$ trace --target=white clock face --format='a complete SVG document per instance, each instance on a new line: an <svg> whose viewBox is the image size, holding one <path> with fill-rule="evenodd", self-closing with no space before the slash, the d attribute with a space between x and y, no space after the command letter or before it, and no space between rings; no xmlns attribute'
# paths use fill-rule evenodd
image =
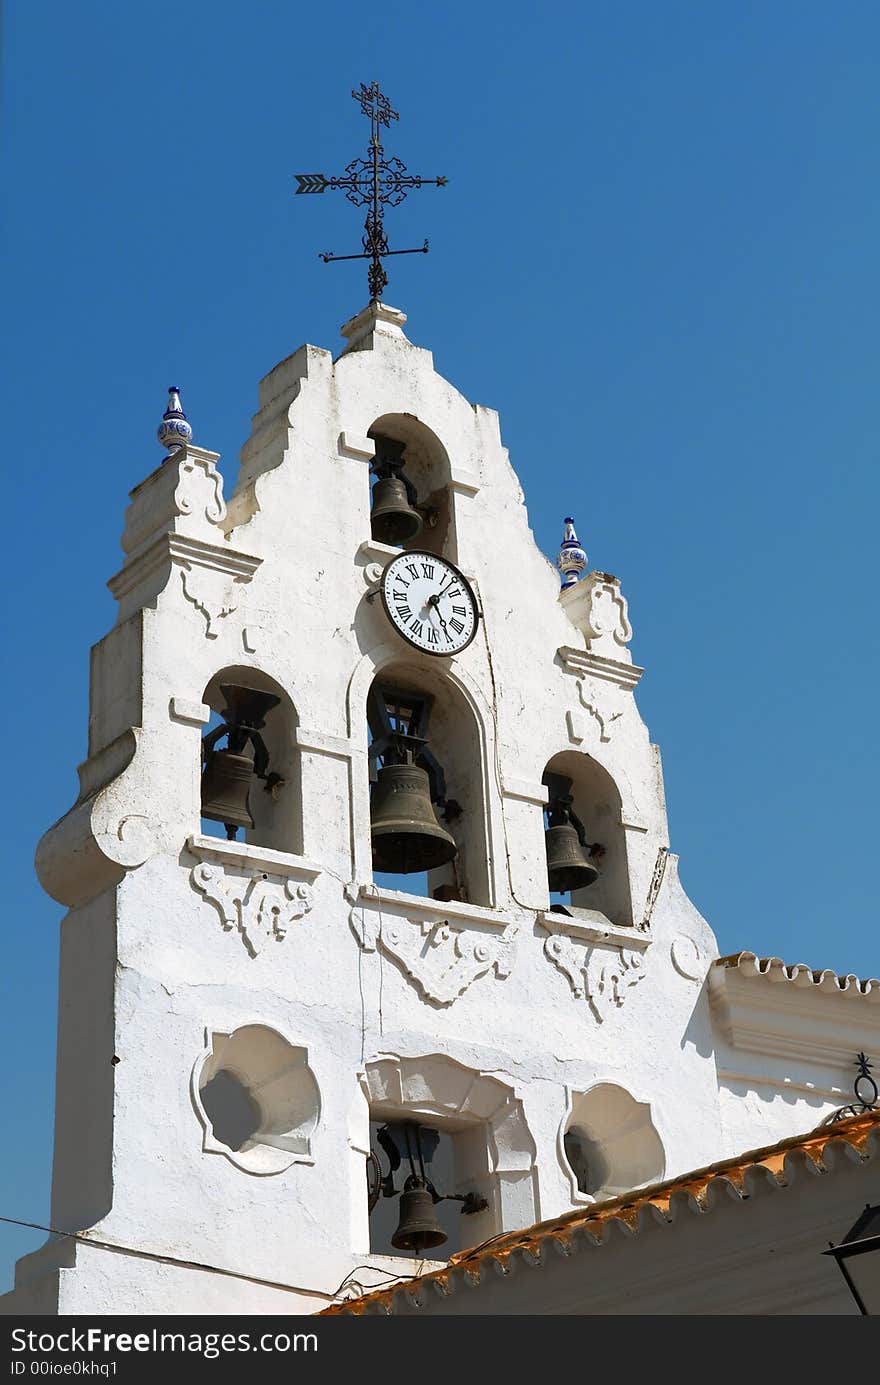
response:
<svg viewBox="0 0 880 1385"><path fill-rule="evenodd" d="M475 598L469 584L456 567L444 559L428 552L405 552L391 560L385 570L381 582L382 597L388 617L401 635L416 648L433 655L456 655L469 644L475 635L478 616Z"/></svg>

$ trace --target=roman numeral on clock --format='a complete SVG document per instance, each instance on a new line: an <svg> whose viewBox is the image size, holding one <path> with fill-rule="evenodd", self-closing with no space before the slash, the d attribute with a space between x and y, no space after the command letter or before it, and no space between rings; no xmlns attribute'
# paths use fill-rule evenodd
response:
<svg viewBox="0 0 880 1385"><path fill-rule="evenodd" d="M465 607L456 605L453 605L453 612L457 615L465 616L467 613Z"/></svg>
<svg viewBox="0 0 880 1385"><path fill-rule="evenodd" d="M457 634L461 634L464 629L463 623L456 619L452 619L449 623L451 627L455 630Z"/></svg>
<svg viewBox="0 0 880 1385"><path fill-rule="evenodd" d="M423 623L419 620L414 618L411 623L410 627L415 635L420 638L423 633Z"/></svg>
<svg viewBox="0 0 880 1385"><path fill-rule="evenodd" d="M427 579L432 579L434 574L434 564L424 563L421 564L423 576Z"/></svg>
<svg viewBox="0 0 880 1385"><path fill-rule="evenodd" d="M428 640L429 644L438 644L438 639L437 632L433 628L429 628L428 633Z"/></svg>
<svg viewBox="0 0 880 1385"><path fill-rule="evenodd" d="M406 567L407 572L410 574L413 580L417 579L419 575L417 568L414 564L407 564Z"/></svg>
<svg viewBox="0 0 880 1385"><path fill-rule="evenodd" d="M407 604L397 605L396 609L401 621L405 624L411 616L411 612Z"/></svg>

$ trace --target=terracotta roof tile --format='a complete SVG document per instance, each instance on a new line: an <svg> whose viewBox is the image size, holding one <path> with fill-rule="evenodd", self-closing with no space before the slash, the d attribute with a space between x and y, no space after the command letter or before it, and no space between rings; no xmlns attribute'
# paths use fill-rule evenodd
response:
<svg viewBox="0 0 880 1385"><path fill-rule="evenodd" d="M876 1001L880 1001L880 981L876 978L860 979L853 974L840 975L828 969L815 970L802 963L788 964L776 957L761 958L748 950L716 959L714 966L726 969L737 969L746 976L763 977L775 982L786 981L799 986L816 987L826 992L838 992L867 996Z"/></svg>
<svg viewBox="0 0 880 1385"><path fill-rule="evenodd" d="M693 1172L595 1204L516 1232L502 1233L490 1241L452 1256L447 1267L327 1308L322 1314L362 1314L370 1310L390 1312L394 1294L399 1292L416 1293L421 1285L432 1281L441 1291L448 1287L451 1275L459 1269L473 1284L479 1283L483 1264L491 1259L503 1271L506 1262L515 1251L539 1258L544 1245L554 1243L564 1250L575 1231L585 1231L599 1240L607 1223L616 1222L635 1232L642 1209L653 1208L659 1215L667 1217L672 1197L683 1196L693 1200L697 1210L707 1210L712 1187L726 1182L742 1195L749 1170L763 1169L783 1186L786 1181L786 1161L793 1156L808 1160L818 1172L825 1171L824 1156L829 1143L843 1144L863 1158L868 1158L866 1146L871 1133L880 1130L880 1109L820 1127L805 1135L790 1137L770 1146L744 1153Z"/></svg>

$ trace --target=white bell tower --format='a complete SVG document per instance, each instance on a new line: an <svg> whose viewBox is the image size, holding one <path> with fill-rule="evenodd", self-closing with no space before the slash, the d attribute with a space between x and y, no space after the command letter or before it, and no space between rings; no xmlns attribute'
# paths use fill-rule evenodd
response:
<svg viewBox="0 0 880 1385"><path fill-rule="evenodd" d="M408 1159L393 1173L376 1131L422 1128L436 1191L470 1199L435 1204L448 1242L420 1248L432 1257L719 1157L724 1148L705 973L717 953L711 930L681 890L667 832L660 761L633 698L642 670L631 660L628 606L615 576L589 572L572 526L563 558L566 586L535 545L495 412L471 404L434 370L431 354L406 339L403 313L376 301L345 325L342 355L305 345L265 377L234 493L225 502L216 454L193 444L176 394L162 426L168 456L132 493L122 540L124 563L109 585L119 604L117 624L92 651L89 741L78 802L42 839L36 861L42 884L64 906L52 1226L72 1234L21 1260L8 1311L54 1313L314 1313L353 1275L365 1286L420 1263L391 1245ZM369 706L389 707L387 691L426 710L422 738L444 777L431 811L452 842L450 861L395 881L373 875L370 784L378 779ZM371 536L371 468L380 447L397 459L422 528L403 544L457 570L474 602L474 637L451 653L414 643L382 595L383 573L402 551ZM261 693L263 769L236 792L246 820L224 829L201 818L202 739L229 717L232 699ZM548 820L582 868L551 908L546 847ZM441 632L453 615L443 596L422 601L424 622ZM237 756L260 770L256 740L240 734Z"/></svg>

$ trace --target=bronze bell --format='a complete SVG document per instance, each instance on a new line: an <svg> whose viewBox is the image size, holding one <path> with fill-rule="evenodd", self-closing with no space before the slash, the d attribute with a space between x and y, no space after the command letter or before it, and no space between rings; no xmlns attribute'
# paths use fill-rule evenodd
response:
<svg viewBox="0 0 880 1385"><path fill-rule="evenodd" d="M239 827L252 828L255 824L248 805L249 788L255 776L263 781L267 788L280 781L278 774L269 774L268 753L260 732L265 723L265 717L280 701L279 696L243 686L223 684L220 689L225 699L224 722L205 736L202 743L204 766L201 782L201 817L225 824L229 838L234 838ZM215 750L216 741L227 736L227 749ZM244 753L249 741L253 748L253 759Z"/></svg>
<svg viewBox="0 0 880 1385"><path fill-rule="evenodd" d="M453 838L437 821L430 795L429 778L426 771L414 764L391 764L380 768L371 796L371 828L374 871L405 874L430 870L447 863L457 855L458 848Z"/></svg>
<svg viewBox="0 0 880 1385"><path fill-rule="evenodd" d="M581 889L593 884L599 876L598 868L581 842L576 828L570 821L547 828L545 836L550 892L562 892Z"/></svg>
<svg viewBox="0 0 880 1385"><path fill-rule="evenodd" d="M424 1251L444 1244L448 1238L440 1226L435 1214L433 1197L428 1188L421 1186L408 1186L414 1181L410 1178L401 1194L399 1224L390 1242L397 1249L410 1251L418 1255Z"/></svg>
<svg viewBox="0 0 880 1385"><path fill-rule="evenodd" d="M231 825L251 828L255 825L248 806L248 795L254 772L254 761L247 755L235 753L229 750L212 750L208 756L201 780L201 814L203 818Z"/></svg>
<svg viewBox="0 0 880 1385"><path fill-rule="evenodd" d="M395 546L403 545L413 539L421 530L422 518L410 503L405 484L399 475L391 475L376 481L372 492L371 515L371 531L373 540Z"/></svg>
<svg viewBox="0 0 880 1385"><path fill-rule="evenodd" d="M396 546L403 545L415 537L422 527L422 517L414 507L417 502L417 494L412 484L404 474L404 461L405 443L380 435L374 435L375 457L370 469L376 478L371 501L371 532L374 540Z"/></svg>

